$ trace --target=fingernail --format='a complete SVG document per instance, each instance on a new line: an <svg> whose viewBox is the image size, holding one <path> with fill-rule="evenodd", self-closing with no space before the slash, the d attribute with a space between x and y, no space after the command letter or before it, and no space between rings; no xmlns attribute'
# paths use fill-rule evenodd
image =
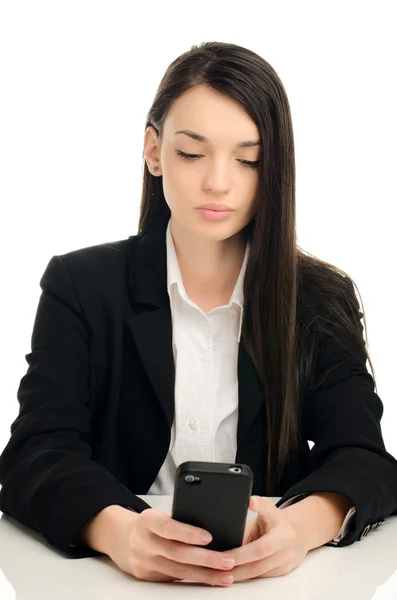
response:
<svg viewBox="0 0 397 600"><path fill-rule="evenodd" d="M221 582L224 583L232 583L233 581L233 576L231 575L225 575L221 577Z"/></svg>
<svg viewBox="0 0 397 600"><path fill-rule="evenodd" d="M222 561L222 565L225 569L226 568L234 567L234 559L223 559Z"/></svg>
<svg viewBox="0 0 397 600"><path fill-rule="evenodd" d="M207 543L211 542L212 538L213 537L209 534L204 534L201 536L201 540L203 543Z"/></svg>

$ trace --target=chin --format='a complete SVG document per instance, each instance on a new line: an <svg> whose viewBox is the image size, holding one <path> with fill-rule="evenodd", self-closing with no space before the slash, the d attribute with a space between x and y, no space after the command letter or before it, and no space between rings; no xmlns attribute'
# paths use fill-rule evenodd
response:
<svg viewBox="0 0 397 600"><path fill-rule="evenodd" d="M203 237L215 241L224 241L231 238L239 233L241 229L234 227L227 226L225 223L216 223L214 228L213 223L207 223L198 233L202 233ZM197 227L195 232L197 233Z"/></svg>

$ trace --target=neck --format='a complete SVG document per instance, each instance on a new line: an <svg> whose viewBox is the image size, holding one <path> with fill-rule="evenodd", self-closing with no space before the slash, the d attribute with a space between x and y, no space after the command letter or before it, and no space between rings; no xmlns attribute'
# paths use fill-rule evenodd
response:
<svg viewBox="0 0 397 600"><path fill-rule="evenodd" d="M233 289L238 277L243 262L245 250L245 240L240 232L234 236L225 240L210 240L198 235L192 235L190 231L182 230L171 221L170 227L178 261L185 287L203 292L220 293Z"/></svg>

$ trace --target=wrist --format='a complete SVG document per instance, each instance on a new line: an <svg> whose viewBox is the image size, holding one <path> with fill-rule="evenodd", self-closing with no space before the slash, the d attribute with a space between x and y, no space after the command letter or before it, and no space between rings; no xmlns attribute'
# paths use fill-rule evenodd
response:
<svg viewBox="0 0 397 600"><path fill-rule="evenodd" d="M132 511L119 505L109 505L96 514L80 529L77 541L87 545L98 552L109 555L110 549L117 535L117 531L131 523L138 517L138 513Z"/></svg>
<svg viewBox="0 0 397 600"><path fill-rule="evenodd" d="M343 495L329 492L316 492L296 503L282 509L293 526L302 542L309 551L325 544L334 539L341 527L348 510L352 505L351 501Z"/></svg>

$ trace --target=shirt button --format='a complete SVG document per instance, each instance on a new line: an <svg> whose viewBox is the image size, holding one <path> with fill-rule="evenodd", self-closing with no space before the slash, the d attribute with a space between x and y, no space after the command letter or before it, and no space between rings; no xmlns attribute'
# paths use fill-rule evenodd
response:
<svg viewBox="0 0 397 600"><path fill-rule="evenodd" d="M197 419L191 419L189 423L189 424L192 429L196 429L197 428L199 424L199 420Z"/></svg>

